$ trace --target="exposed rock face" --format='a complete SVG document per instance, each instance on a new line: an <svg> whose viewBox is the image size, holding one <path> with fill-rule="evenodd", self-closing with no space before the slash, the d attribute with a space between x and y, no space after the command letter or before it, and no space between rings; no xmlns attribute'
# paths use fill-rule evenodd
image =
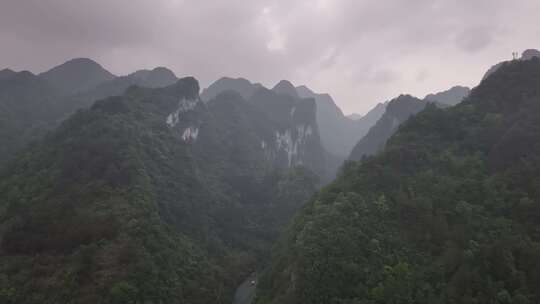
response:
<svg viewBox="0 0 540 304"><path fill-rule="evenodd" d="M317 173L324 178L333 174L328 172L326 161L325 151L321 144L319 132L316 117L316 105L314 100L309 98L304 99L291 96L287 94L276 93L275 90L269 90L264 88L257 91L251 98L249 102L266 115L268 120L274 125L273 129L274 138L263 138L266 149L273 151L269 154L275 154L276 160L281 166L292 166L303 165Z"/></svg>
<svg viewBox="0 0 540 304"><path fill-rule="evenodd" d="M322 144L324 148L328 153L327 159L332 159L334 170L341 165L341 162L347 157L354 146L367 132L372 125L381 117L384 112L385 104L379 104L362 118L354 119L347 118L342 112L329 94L319 94L314 92L306 86L300 86L296 87L290 82L286 80L282 80L273 87L271 90L280 95L289 96L294 99L303 98L314 98L316 106L316 119ZM207 101L225 91L237 91L245 100L253 100L253 98L260 89L265 89L262 85L240 78L236 79L224 77L215 82L202 92L201 99ZM272 112L271 115L276 115L283 118L283 113L278 113Z"/></svg>

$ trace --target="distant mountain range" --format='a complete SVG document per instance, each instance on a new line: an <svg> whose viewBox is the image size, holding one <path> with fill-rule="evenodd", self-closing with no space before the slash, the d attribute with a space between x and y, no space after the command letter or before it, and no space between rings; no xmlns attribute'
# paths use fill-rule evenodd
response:
<svg viewBox="0 0 540 304"><path fill-rule="evenodd" d="M111 96L120 95L130 86L135 85L150 87L161 87L173 84L178 80L172 71L165 68L157 68L153 70L141 70L126 76L116 76L106 70L97 63L89 59L81 58L68 61L43 73L36 75L26 71L16 72L7 69L0 72L0 126L0 132L4 134L0 139L0 167L12 158L13 154L27 144L42 137L45 133L55 128L63 120L78 109L89 107L95 100Z"/></svg>
<svg viewBox="0 0 540 304"><path fill-rule="evenodd" d="M19 77L19 84L29 93L40 89L39 97L27 102L20 102L23 98L13 95L8 91L4 91L0 98L8 99L13 98L20 100L16 110L9 109L9 102L4 102L2 106L7 107L0 122L6 125L6 134L23 134L23 136L4 136L4 148L0 152L0 165L9 159L9 156L29 142L40 137L78 109L89 107L95 100L123 94L125 90L134 85L153 88L168 86L179 80L174 73L166 68L160 67L150 70L140 70L125 76L116 76L106 70L99 64L89 59L80 58L71 60L36 76L24 71L26 78L33 78L33 81L24 81L24 77ZM384 114L387 103L379 103L365 115L348 117L343 114L330 95L316 93L305 86L295 86L288 81L282 80L271 90L280 95L289 96L295 99L312 98L315 102L316 123L322 145L325 151L326 176L331 178L343 160L350 156L353 149ZM201 99L206 102L226 91L235 91L244 99L254 102L253 97L261 90L269 90L260 84L241 78L236 79L224 77L215 82L201 92ZM446 91L426 96L425 100L453 106L468 94L468 88L456 86ZM0 82L7 83L19 73L5 70L0 73ZM34 103L42 99L39 106L49 109L41 113ZM30 111L34 112L32 116L23 117Z"/></svg>
<svg viewBox="0 0 540 304"><path fill-rule="evenodd" d="M83 58L76 58L68 61L43 73L42 73L37 76L47 82L62 93L66 95L83 92L92 88L104 82L112 80L117 77L106 70L100 65L91 59Z"/></svg>
<svg viewBox="0 0 540 304"><path fill-rule="evenodd" d="M330 157L339 160L344 160L356 142L365 135L371 126L381 117L384 110L384 104L379 104L364 116L358 119L351 119L345 116L329 94L319 94L314 92L306 86L295 86L288 81L282 80L271 89L278 94L286 95L296 98L314 98L316 105L316 111L317 121L323 146L327 152L331 155ZM264 88L261 84L253 83L248 80L241 78L236 79L230 78L221 78L212 84L200 94L203 100L208 100L221 92L232 90L237 92L245 98L249 99L259 90Z"/></svg>
<svg viewBox="0 0 540 304"><path fill-rule="evenodd" d="M402 95L394 99L389 102L383 115L360 141L354 147L349 157L350 160L359 160L363 157L373 155L383 150L388 139L396 132L400 125L407 121L410 117L424 109L428 103L432 103L438 107L444 108L456 105L469 95L470 89L466 87L456 86L448 90L433 94L429 94L422 100L410 95Z"/></svg>
<svg viewBox="0 0 540 304"><path fill-rule="evenodd" d="M386 142L395 132L399 126L413 115L423 110L427 103L410 95L402 95L390 101L386 107L386 111L382 116L363 138L355 145L349 157L350 160L360 160L363 156L367 156L375 154L383 149Z"/></svg>
<svg viewBox="0 0 540 304"><path fill-rule="evenodd" d="M461 102L464 98L468 96L470 92L470 88L461 86L455 86L445 91L433 94L429 94L423 99L426 101L434 102L449 106L453 106Z"/></svg>

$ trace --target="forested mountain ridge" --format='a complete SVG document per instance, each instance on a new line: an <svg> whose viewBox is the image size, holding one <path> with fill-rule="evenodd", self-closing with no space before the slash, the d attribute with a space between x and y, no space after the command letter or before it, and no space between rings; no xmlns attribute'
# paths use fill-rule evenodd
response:
<svg viewBox="0 0 540 304"><path fill-rule="evenodd" d="M125 76L116 77L91 59L80 58L68 61L43 73L36 75L26 71L16 72L7 69L0 71L0 136L0 169L13 158L18 151L30 143L40 139L43 135L57 127L59 123L77 110L91 106L95 100L122 94L129 86L136 85L151 87L163 87L172 84L178 80L172 71L161 67L150 70L141 70Z"/></svg>
<svg viewBox="0 0 540 304"><path fill-rule="evenodd" d="M27 71L19 72L15 72L6 69L0 72L0 168L6 163L21 149L28 143L35 139L40 138L46 131L55 125L55 121L62 111L58 103L61 95L58 91L47 82L35 75Z"/></svg>
<svg viewBox="0 0 540 304"><path fill-rule="evenodd" d="M413 115L423 110L427 103L417 98L410 95L402 95L388 102L384 113L374 126L370 128L367 134L359 140L359 141L354 147L349 157L349 160L359 160L363 157L373 155L382 150L388 139L392 136L402 123L403 123Z"/></svg>
<svg viewBox="0 0 540 304"><path fill-rule="evenodd" d="M529 60L535 57L540 59L540 51L536 49L528 49L524 51L523 51L520 58L513 59L516 60ZM487 70L483 77L483 79L487 78L490 75L499 69L503 65L508 63L510 61L504 61L494 65Z"/></svg>
<svg viewBox="0 0 540 304"><path fill-rule="evenodd" d="M123 95L96 101L89 109L78 111L41 142L25 150L3 172L0 178L0 303L130 303L229 303L237 283L254 269L255 261L265 255L279 232L280 226L316 190L317 178L310 170L287 163L281 166L281 155L288 156L280 147L279 134L288 133L298 140L297 123L305 123L314 112L297 110L299 116L282 129L255 106L236 94L225 93L206 103L200 102L198 83L194 78L185 78L171 86L157 89L132 87ZM262 144L263 136L268 136L268 147ZM316 128L307 137L317 138ZM303 146L298 144L296 152L300 153Z"/></svg>
<svg viewBox="0 0 540 304"><path fill-rule="evenodd" d="M258 303L537 303L540 299L540 204L540 59L509 62L490 75L461 103L452 108L440 109L431 105L404 124L390 140L382 153L359 162L349 162L337 180L319 192L301 211L276 249L272 265L258 286Z"/></svg>
<svg viewBox="0 0 540 304"><path fill-rule="evenodd" d="M94 101L108 97L121 95L131 86L137 85L138 86L153 88L165 87L174 84L178 79L174 73L168 69L163 67L158 67L151 70L140 70L124 76L119 76L109 80L100 83L95 86L71 95L66 96L60 101L65 115L64 119L78 109L86 108L92 105Z"/></svg>
<svg viewBox="0 0 540 304"><path fill-rule="evenodd" d="M457 86L456 86L444 91L427 95L424 99L425 101L436 102L449 106L453 106L459 103L466 97L469 95L470 91L469 87Z"/></svg>
<svg viewBox="0 0 540 304"><path fill-rule="evenodd" d="M235 91L241 95L244 99L248 99L259 89L263 87L262 85L256 83L252 83L248 80L243 78L238 78L222 77L213 83L207 88L204 89L201 93L201 99L204 101L208 101L214 98L222 92L231 90Z"/></svg>
<svg viewBox="0 0 540 304"><path fill-rule="evenodd" d="M42 79L46 81L62 93L62 94L67 95L78 93L88 90L104 82L114 79L116 76L109 72L96 62L87 58L75 58L38 75Z"/></svg>

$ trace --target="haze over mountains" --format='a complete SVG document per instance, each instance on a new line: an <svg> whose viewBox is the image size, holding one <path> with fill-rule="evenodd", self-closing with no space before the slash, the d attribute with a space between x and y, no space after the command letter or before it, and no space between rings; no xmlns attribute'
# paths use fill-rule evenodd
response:
<svg viewBox="0 0 540 304"><path fill-rule="evenodd" d="M294 98L314 98L316 105L317 123L319 127L322 144L326 150L334 157L340 159L345 159L354 145L382 115L384 111L384 104L379 104L373 109L360 119L351 119L345 116L329 94L319 94L314 92L304 85L295 87L288 81L282 80L271 89L280 94L290 96ZM263 88L262 84L252 83L245 79L221 78L206 89L201 94L201 99L206 100L222 92L230 90L236 91L245 98L249 98L255 94L259 89Z"/></svg>
<svg viewBox="0 0 540 304"><path fill-rule="evenodd" d="M444 91L433 94L429 94L423 99L426 101L437 102L447 106L452 106L457 104L469 95L470 91L471 90L467 87L460 86L456 86Z"/></svg>
<svg viewBox="0 0 540 304"><path fill-rule="evenodd" d="M0 167L10 159L13 153L32 141L41 137L48 131L56 127L60 122L78 109L89 107L95 100L110 96L121 95L129 86L136 85L151 87L159 87L172 84L178 80L170 70L163 68L157 68L151 71L141 70L129 75L117 77L106 70L97 63L89 59L80 58L68 61L43 73L36 75L26 71L22 72L15 72L6 69L0 72L0 106L2 110L0 114L0 123L4 126L0 132L5 131L5 135L0 138Z"/></svg>
<svg viewBox="0 0 540 304"><path fill-rule="evenodd" d="M40 86L47 86L49 93L41 93L40 99L50 100L48 105L46 100L41 106L47 105L52 110L43 118L37 117L41 125L48 125L52 128L71 113L78 109L90 106L95 100L111 96L120 95L128 88L133 85L149 87L160 87L173 84L178 79L174 73L166 68L160 67L150 70L140 70L125 76L116 76L106 70L99 64L89 59L79 58L67 62L35 76L35 80L43 82ZM384 113L386 103L381 103L363 116L352 119L343 114L330 95L316 93L305 86L294 87L289 81L281 81L272 89L278 93L296 98L314 98L316 105L316 112L317 122L323 147L328 153L329 162L335 162L332 166L336 167L340 160L347 158L355 144L362 138ZM249 99L260 89L264 88L260 83L253 83L245 79L236 79L224 77L215 82L201 92L201 99L206 101L216 97L219 93L230 90L238 92L245 100ZM436 99L443 103L452 104L451 100L456 101L466 94L466 88L456 87L441 95L433 96L429 95L425 99ZM20 142L12 145L19 146L32 140L36 128L26 125L12 128L23 128L16 132L31 133L14 140ZM7 81L16 73L6 69L1 80ZM24 90L32 91L32 85L29 81L19 84L28 87ZM19 107L26 107L25 103L21 103ZM22 116L18 116L16 120L21 120Z"/></svg>
<svg viewBox="0 0 540 304"><path fill-rule="evenodd" d="M540 59L530 49L518 60L502 63L474 89L457 86L419 98L405 94L380 103L362 117L346 117L331 96L283 79L270 88L246 79L223 77L202 90L194 77L179 78L165 66L116 77L91 59L74 59L37 76L29 72L0 71L0 303L231 303L235 288L246 278L257 278L255 303L536 303L540 296L539 182L540 178Z"/></svg>
<svg viewBox="0 0 540 304"><path fill-rule="evenodd" d="M384 113L380 119L371 127L365 136L360 139L351 152L349 160L359 160L363 158L361 157L374 155L383 149L387 141L396 131L402 123L425 108L430 103L437 107L444 108L453 106L459 103L470 94L470 88L460 86L456 86L445 91L428 95L422 100L409 95L402 95L388 102Z"/></svg>

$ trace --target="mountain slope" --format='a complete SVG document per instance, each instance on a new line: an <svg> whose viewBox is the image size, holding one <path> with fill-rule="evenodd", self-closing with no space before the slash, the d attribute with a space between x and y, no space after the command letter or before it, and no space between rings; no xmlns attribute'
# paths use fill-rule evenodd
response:
<svg viewBox="0 0 540 304"><path fill-rule="evenodd" d="M297 124L279 125L237 94L223 94L205 104L199 100L197 80L186 78L169 87L153 89L133 86L123 95L97 101L89 109L78 111L40 143L22 153L0 176L0 302L5 303L230 303L235 285L253 270L256 260L265 258L282 225L315 190L317 178L311 171L282 162L283 152L276 134L292 133ZM304 155L303 145L296 145L298 155ZM298 123L305 123L305 118L298 117ZM262 144L267 138L268 146Z"/></svg>
<svg viewBox="0 0 540 304"><path fill-rule="evenodd" d="M466 100L452 108L440 109L431 105L404 124L390 140L382 153L359 162L350 162L336 181L316 195L297 217L277 249L275 259L267 274L258 284L258 303L537 303L540 299L540 236L539 232L540 130L540 59L517 61L504 65L475 88Z"/></svg>
<svg viewBox="0 0 540 304"><path fill-rule="evenodd" d="M381 117L385 110L386 105L380 103L362 117L354 119L345 116L329 94L319 94L315 93L305 86L300 86L295 88L299 96L305 98L314 98L317 105L317 120L321 135L321 140L324 147L329 153L342 160L347 157L355 145Z"/></svg>
<svg viewBox="0 0 540 304"><path fill-rule="evenodd" d="M177 81L176 75L166 68L158 68L151 70L141 70L126 76L115 77L96 63L88 59L75 59L37 76L27 72L21 72L17 73L7 69L0 72L0 122L2 135L0 139L0 168L12 158L16 152L34 140L40 139L44 134L58 126L60 122L79 109L86 108L92 105L95 100L123 94L126 89L133 85L137 85L149 87L162 87L170 85Z"/></svg>
<svg viewBox="0 0 540 304"><path fill-rule="evenodd" d="M286 95L290 96L294 98L299 98L299 95L296 89L292 84L292 83L286 80L280 80L272 89L272 91L276 92L278 94Z"/></svg>
<svg viewBox="0 0 540 304"><path fill-rule="evenodd" d="M436 102L444 104L444 105L453 106L461 102L465 98L469 95L470 91L468 87L459 86L455 86L447 90L432 94L428 94L424 99L425 101Z"/></svg>
<svg viewBox="0 0 540 304"><path fill-rule="evenodd" d="M121 97L95 103L92 109L77 113L46 140L45 144L27 152L16 165L11 166L6 176L1 179L2 198L1 213L2 238L0 271L3 279L3 301L10 300L17 303L62 302L75 299L79 303L126 301L142 296L148 299L174 296L181 300L205 302L208 297L206 288L212 288L212 277L220 274L205 267L209 256L184 235L172 232L168 226L160 221L158 210L149 180L151 172L143 169L151 159L152 154L172 148L173 141L166 143L158 139L165 134L158 127L147 128L143 126L156 120L155 115L144 114L136 109L139 105ZM208 285L182 290L195 273ZM189 182L191 174L189 170L174 172L176 177ZM153 143L153 149L144 148L134 143L148 141ZM20 192L29 182L36 182L37 187ZM190 98L196 91L192 88L181 91ZM167 157L177 158L183 155L167 153Z"/></svg>
<svg viewBox="0 0 540 304"><path fill-rule="evenodd" d="M250 98L258 89L262 88L262 85L252 83L248 80L241 78L234 79L227 77L223 77L213 83L207 88L202 91L201 96L202 101L208 101L214 98L221 93L227 91L235 91L241 95L246 100Z"/></svg>
<svg viewBox="0 0 540 304"><path fill-rule="evenodd" d="M317 120L321 134L321 140L326 150L332 154L341 157L348 149L349 151L352 146L351 142L355 142L356 137L359 132L356 127L355 121L353 121L345 117L341 110L335 103L330 95L326 94L317 94L315 93L305 86L300 86L296 88L298 95L304 98L314 98L317 105Z"/></svg>
<svg viewBox="0 0 540 304"><path fill-rule="evenodd" d="M302 164L318 173L324 181L329 181L334 175L341 161L325 152L326 147L322 138L322 130L318 119L321 112L318 100L312 101L313 96L299 96L291 83L287 81L280 81L271 91L259 84L254 84L244 79L221 78L202 92L201 97L205 101L224 92L232 91L236 92L258 108L283 129L288 128L293 131L290 135L285 131L280 131L280 146L287 155L287 161L295 165ZM311 139L304 143L306 147L305 151L309 152L301 162L297 162L297 140L303 141L300 137L304 138L302 134L309 135ZM292 123L295 127L289 128ZM319 145L322 140L323 147Z"/></svg>
<svg viewBox="0 0 540 304"><path fill-rule="evenodd" d="M524 51L523 50L521 57L517 60L529 60L533 58L534 57L540 58L540 51L535 49L528 49ZM498 63L488 69L484 75L482 79L483 80L485 79L496 71L502 66L509 63L511 61L504 61L499 63Z"/></svg>
<svg viewBox="0 0 540 304"><path fill-rule="evenodd" d="M270 138L265 139L264 147L270 147L275 146L273 149L277 151L276 157L280 162L286 166L293 166L302 165L317 173L321 178L325 179L334 174L327 169L325 151L321 144L318 125L316 119L316 106L313 99L300 99L284 94L277 93L273 90L261 88L250 98L249 102L262 112L276 125L275 130Z"/></svg>
<svg viewBox="0 0 540 304"><path fill-rule="evenodd" d="M11 160L16 152L33 140L41 137L47 129L51 128L60 111L57 100L60 93L48 83L29 72L15 72L7 70L3 70L0 74L0 168Z"/></svg>
<svg viewBox="0 0 540 304"><path fill-rule="evenodd" d="M334 171L348 155L358 140L364 136L372 125L379 119L384 111L384 105L380 104L362 118L357 120L353 120L345 117L330 95L326 94L317 94L305 86L294 87L289 81L283 80L276 84L271 90L278 94L292 97L293 99L304 98L314 98L316 105L316 118L322 144L324 148L329 154L327 157L332 164L330 171ZM240 78L236 79L224 77L215 82L202 92L201 98L206 101L211 99L223 92L228 91L236 91L245 99L253 99L253 96L261 89L265 89L262 85L252 83L245 79Z"/></svg>
<svg viewBox="0 0 540 304"><path fill-rule="evenodd" d="M360 119L356 120L357 123L361 125L361 130L363 130L363 134L360 138L369 131L370 128L375 125L376 122L382 117L386 110L389 101L387 101L383 103L379 103L373 108L369 111Z"/></svg>
<svg viewBox="0 0 540 304"><path fill-rule="evenodd" d="M106 70L100 65L91 59L83 58L77 58L68 61L43 73L39 74L39 77L43 79L62 92L66 95L69 95L87 90L103 82L111 80L115 78L115 76Z"/></svg>
<svg viewBox="0 0 540 304"><path fill-rule="evenodd" d="M175 83L178 79L174 73L170 70L164 67L158 67L151 70L139 70L127 76L139 79L136 84L142 86L153 88L163 87L171 85Z"/></svg>
<svg viewBox="0 0 540 304"><path fill-rule="evenodd" d="M351 160L359 160L363 157L373 155L382 150L388 139L393 135L400 125L413 115L423 110L427 103L410 95L402 95L390 101L386 107L386 111L373 127L368 132L354 147L349 158Z"/></svg>
<svg viewBox="0 0 540 304"><path fill-rule="evenodd" d="M362 118L363 116L359 114L355 113L351 114L346 116L346 117L352 120L358 120Z"/></svg>
<svg viewBox="0 0 540 304"><path fill-rule="evenodd" d="M161 67L150 70L140 70L125 76L120 76L110 80L102 82L97 85L64 98L60 101L66 115L70 114L79 109L89 107L96 100L112 96L122 95L129 87L134 85L152 88L156 88L168 86L174 84L178 79L171 70Z"/></svg>

